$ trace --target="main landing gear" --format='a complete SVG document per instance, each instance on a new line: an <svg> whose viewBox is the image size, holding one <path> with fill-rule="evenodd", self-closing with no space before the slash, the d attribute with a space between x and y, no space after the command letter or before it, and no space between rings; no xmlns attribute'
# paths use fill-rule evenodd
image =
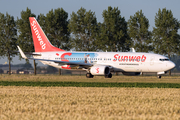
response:
<svg viewBox="0 0 180 120"><path fill-rule="evenodd" d="M87 73L86 76L88 78L93 78L95 76L90 73Z"/></svg>
<svg viewBox="0 0 180 120"><path fill-rule="evenodd" d="M90 73L87 73L86 76L88 78L93 78L95 76ZM110 73L107 75L105 75L105 78L112 78L112 74Z"/></svg>
<svg viewBox="0 0 180 120"><path fill-rule="evenodd" d="M161 79L161 76L159 75L158 74L157 78Z"/></svg>
<svg viewBox="0 0 180 120"><path fill-rule="evenodd" d="M110 73L107 75L105 75L105 78L112 78L112 74Z"/></svg>

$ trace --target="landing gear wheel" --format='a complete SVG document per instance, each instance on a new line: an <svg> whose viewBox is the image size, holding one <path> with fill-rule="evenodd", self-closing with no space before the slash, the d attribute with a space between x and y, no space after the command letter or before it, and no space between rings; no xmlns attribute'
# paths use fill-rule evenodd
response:
<svg viewBox="0 0 180 120"><path fill-rule="evenodd" d="M108 78L108 75L105 75L105 78Z"/></svg>
<svg viewBox="0 0 180 120"><path fill-rule="evenodd" d="M105 78L112 78L112 74L110 73L107 75L105 75Z"/></svg>
<svg viewBox="0 0 180 120"><path fill-rule="evenodd" d="M110 73L108 76L108 78L112 78L112 74Z"/></svg>
<svg viewBox="0 0 180 120"><path fill-rule="evenodd" d="M86 76L88 78L93 78L95 76L90 73L87 73Z"/></svg>
<svg viewBox="0 0 180 120"><path fill-rule="evenodd" d="M161 79L161 76L157 76L157 78Z"/></svg>

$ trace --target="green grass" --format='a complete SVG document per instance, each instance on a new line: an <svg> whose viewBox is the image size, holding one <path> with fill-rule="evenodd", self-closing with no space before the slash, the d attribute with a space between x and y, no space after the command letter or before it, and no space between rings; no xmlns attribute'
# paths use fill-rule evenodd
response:
<svg viewBox="0 0 180 120"><path fill-rule="evenodd" d="M0 75L0 86L37 86L46 87L57 86L62 87L60 86L68 87L72 86L73 87L129 87L148 88L180 88L180 76L164 76L160 79L159 79L155 76L113 76L113 78L109 79L103 77L105 76L95 76L95 77L91 79L87 78L84 76L69 76L49 75L35 75L37 76L31 75Z"/></svg>
<svg viewBox="0 0 180 120"><path fill-rule="evenodd" d="M109 83L93 82L41 82L37 81L39 82L23 81L0 81L0 86L31 86L36 87L34 86L47 87L56 87L54 86L59 87L128 87L145 88L180 88L180 83L124 83L126 82L122 83Z"/></svg>
<svg viewBox="0 0 180 120"><path fill-rule="evenodd" d="M12 74L14 75L7 75L4 74L0 75L0 81L21 81L42 82L92 82L109 83L144 83L180 83L180 76L162 76L161 80L160 78L159 80L156 76L114 76L110 79L106 78L103 77L105 76L95 76L95 77L90 79L85 77L86 76L73 76L61 75L63 76L55 75L22 75L18 75Z"/></svg>

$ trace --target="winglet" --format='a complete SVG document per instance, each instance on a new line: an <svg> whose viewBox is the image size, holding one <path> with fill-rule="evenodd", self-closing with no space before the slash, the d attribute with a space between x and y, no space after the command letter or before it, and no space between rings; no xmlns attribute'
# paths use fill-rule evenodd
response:
<svg viewBox="0 0 180 120"><path fill-rule="evenodd" d="M134 48L131 48L132 53L133 52L136 52Z"/></svg>
<svg viewBox="0 0 180 120"><path fill-rule="evenodd" d="M17 46L19 51L21 55L24 59L28 59L19 46Z"/></svg>

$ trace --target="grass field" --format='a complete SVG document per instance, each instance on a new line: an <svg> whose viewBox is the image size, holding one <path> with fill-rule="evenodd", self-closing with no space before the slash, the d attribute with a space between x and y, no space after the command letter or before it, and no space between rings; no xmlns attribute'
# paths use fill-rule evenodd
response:
<svg viewBox="0 0 180 120"><path fill-rule="evenodd" d="M136 83L134 82L143 83L180 83L180 76L163 76L161 77L163 78L159 79L155 76L121 76L114 76L111 78L104 78L104 76L96 76L93 78L87 78L84 76L68 76L62 75L64 76L54 75L35 75L37 76L31 75L15 75L15 74L8 76L10 75L4 74L0 74L0 81L35 81L35 82L39 81L46 82L46 81L50 82L116 82L114 83L121 82L119 83L125 82Z"/></svg>
<svg viewBox="0 0 180 120"><path fill-rule="evenodd" d="M180 119L180 89L174 88L142 88L120 87L64 87L38 87L16 86L6 86L0 85L0 119L14 120L25 119L36 119L40 120L49 119L65 119L63 120L79 119L81 120L88 119L92 120L97 119L138 119ZM35 83L55 82L60 83L65 82L85 82L98 83L102 84L111 82L117 84L126 82L131 84L136 83L155 84L153 83L159 84L163 83L166 84L171 83L175 84L180 84L180 76L174 76L170 77L164 75L162 79L158 79L154 76L138 76L134 77L126 76L115 76L111 79L106 79L102 76L93 78L94 79L88 79L84 76L69 76L47 75L36 75L38 76L30 75L0 75L0 82L24 82L28 83L28 81Z"/></svg>

